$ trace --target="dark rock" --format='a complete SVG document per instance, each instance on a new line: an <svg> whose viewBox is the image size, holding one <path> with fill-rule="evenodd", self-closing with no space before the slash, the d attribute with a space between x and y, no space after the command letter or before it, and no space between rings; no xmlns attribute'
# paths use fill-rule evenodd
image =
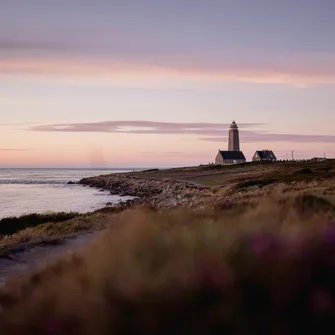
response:
<svg viewBox="0 0 335 335"><path fill-rule="evenodd" d="M77 182L70 181L66 184L71 185L77 184L75 183Z"/></svg>

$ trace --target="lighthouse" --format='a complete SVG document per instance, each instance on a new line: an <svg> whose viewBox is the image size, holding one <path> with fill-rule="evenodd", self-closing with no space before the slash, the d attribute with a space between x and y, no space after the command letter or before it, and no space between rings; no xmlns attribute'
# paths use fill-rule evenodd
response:
<svg viewBox="0 0 335 335"><path fill-rule="evenodd" d="M219 150L215 159L215 165L219 165L238 164L245 163L246 159L243 153L240 149L239 132L238 127L235 121L233 121L229 128L228 143L228 149L227 151L223 151Z"/></svg>
<svg viewBox="0 0 335 335"><path fill-rule="evenodd" d="M229 131L228 150L229 151L240 151L239 132L238 127L235 121L234 120L230 126Z"/></svg>

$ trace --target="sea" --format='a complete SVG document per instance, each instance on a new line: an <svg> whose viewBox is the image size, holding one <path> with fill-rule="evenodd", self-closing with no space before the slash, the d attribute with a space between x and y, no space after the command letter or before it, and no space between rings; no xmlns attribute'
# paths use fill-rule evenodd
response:
<svg viewBox="0 0 335 335"><path fill-rule="evenodd" d="M71 185L67 182L77 182L83 178L113 173L119 173L133 171L129 169L11 169L5 168L0 170L0 220L4 218L24 215L32 213L63 212L74 212L83 213L93 211L106 206L106 204L113 205L130 198L112 195L107 191L103 191L93 188L87 187L77 184Z"/></svg>

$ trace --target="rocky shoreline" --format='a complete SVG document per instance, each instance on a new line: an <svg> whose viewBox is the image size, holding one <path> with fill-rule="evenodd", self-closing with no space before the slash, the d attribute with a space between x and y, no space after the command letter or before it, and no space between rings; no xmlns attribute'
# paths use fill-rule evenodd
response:
<svg viewBox="0 0 335 335"><path fill-rule="evenodd" d="M202 186L182 181L162 179L162 180L143 178L133 176L117 174L85 178L79 181L79 184L110 191L111 194L115 195L136 197L134 199L125 201L125 205L144 204L149 204L156 207L166 207L170 208L180 206L190 207L204 203L206 197L210 197L212 193L209 189Z"/></svg>
<svg viewBox="0 0 335 335"><path fill-rule="evenodd" d="M261 184L262 180L258 180L259 178L240 180L236 179L228 181L223 185L215 187L203 186L191 181L180 179L180 176L175 176L171 178L152 178L144 174L140 175L131 174L114 174L91 177L80 180L79 184L104 190L108 190L112 195L129 196L134 197L134 199L124 201L119 204L122 207L130 207L136 205L150 205L156 208L195 207L209 206L212 207L230 207L232 203L244 205L245 203L258 202L260 198L269 196L274 193L288 196L288 193L294 195L304 192L323 194L329 193L333 194L334 184L328 180L293 180L287 181L279 179L275 182Z"/></svg>

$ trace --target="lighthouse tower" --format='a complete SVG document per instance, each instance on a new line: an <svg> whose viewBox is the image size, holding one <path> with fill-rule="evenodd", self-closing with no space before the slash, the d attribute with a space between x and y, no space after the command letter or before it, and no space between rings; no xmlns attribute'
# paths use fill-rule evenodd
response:
<svg viewBox="0 0 335 335"><path fill-rule="evenodd" d="M229 132L228 151L240 151L239 132L238 127L235 121L234 120L230 126Z"/></svg>
<svg viewBox="0 0 335 335"><path fill-rule="evenodd" d="M221 151L220 149L215 158L215 164L218 165L239 164L246 163L246 159L242 151L240 151L239 132L238 127L235 121L234 120L230 126L229 132L228 151Z"/></svg>

